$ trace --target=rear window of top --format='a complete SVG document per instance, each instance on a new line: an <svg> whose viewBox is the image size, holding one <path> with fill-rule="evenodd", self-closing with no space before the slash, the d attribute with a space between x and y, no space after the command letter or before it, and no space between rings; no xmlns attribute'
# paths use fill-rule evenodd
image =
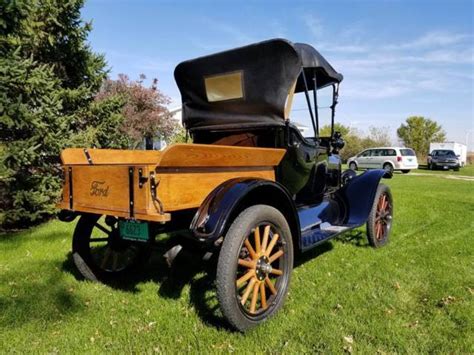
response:
<svg viewBox="0 0 474 355"><path fill-rule="evenodd" d="M400 152L402 156L415 156L415 152L411 149L400 149Z"/></svg>

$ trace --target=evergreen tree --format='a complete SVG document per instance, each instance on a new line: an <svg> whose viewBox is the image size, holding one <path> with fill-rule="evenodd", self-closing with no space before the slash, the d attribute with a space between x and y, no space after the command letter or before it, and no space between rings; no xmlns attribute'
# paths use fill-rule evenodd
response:
<svg viewBox="0 0 474 355"><path fill-rule="evenodd" d="M91 25L82 21L80 15L83 0L0 0L0 185L1 201L0 224L4 227L22 227L42 221L54 212L54 203L60 191L61 170L59 163L59 153L62 148L72 145L125 147L129 141L113 130L122 123L123 117L120 113L124 103L118 98L111 97L106 100L94 101L94 96L107 74L105 61L102 55L94 53L86 42Z"/></svg>

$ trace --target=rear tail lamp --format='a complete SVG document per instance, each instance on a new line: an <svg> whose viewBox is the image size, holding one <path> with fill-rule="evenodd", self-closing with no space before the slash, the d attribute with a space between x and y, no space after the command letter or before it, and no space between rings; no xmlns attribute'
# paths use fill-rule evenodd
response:
<svg viewBox="0 0 474 355"><path fill-rule="evenodd" d="M397 156L397 162L401 162L402 161L402 157L401 156Z"/></svg>

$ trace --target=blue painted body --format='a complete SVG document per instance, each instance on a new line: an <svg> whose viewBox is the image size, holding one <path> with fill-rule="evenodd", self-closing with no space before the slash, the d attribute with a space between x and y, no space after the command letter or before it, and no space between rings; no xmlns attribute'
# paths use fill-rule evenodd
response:
<svg viewBox="0 0 474 355"><path fill-rule="evenodd" d="M293 201L289 193L283 185L272 181L262 179L250 178L236 178L224 182L208 195L197 211L191 223L190 228L194 235L201 241L214 241L223 235L230 219L238 210L247 207L244 203L278 205L284 208L286 212L285 214L292 229L292 233L299 231L299 228L296 209Z"/></svg>
<svg viewBox="0 0 474 355"><path fill-rule="evenodd" d="M282 211L289 223L295 241L301 251L309 249L343 232L361 225L367 221L380 180L387 173L383 170L369 170L360 175L353 177L343 186L335 192L325 197L321 203L311 206L303 206L297 209L291 196L284 186L276 182L261 179L245 178L233 179L225 182L215 189L206 199L195 214L190 227L195 237L202 241L212 242L224 235L229 222L235 215L246 207L255 204L269 204Z"/></svg>
<svg viewBox="0 0 474 355"><path fill-rule="evenodd" d="M300 249L304 251L311 248L348 230L358 227L366 222L370 213L380 180L387 173L383 170L368 170L362 174L351 179L340 189L333 196L328 197L319 204L315 206L305 207L298 209L298 216L301 228L300 243Z"/></svg>

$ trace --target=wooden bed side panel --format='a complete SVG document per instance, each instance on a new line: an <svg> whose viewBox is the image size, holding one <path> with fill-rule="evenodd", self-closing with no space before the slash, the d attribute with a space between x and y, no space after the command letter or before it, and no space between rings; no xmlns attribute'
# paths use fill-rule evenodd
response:
<svg viewBox="0 0 474 355"><path fill-rule="evenodd" d="M275 173L273 168L265 169L242 171L183 172L171 173L158 173L159 183L157 193L164 206L164 211L168 212L191 208L196 208L200 206L204 200L217 186L226 181L234 178L243 177L260 178L275 181Z"/></svg>
<svg viewBox="0 0 474 355"><path fill-rule="evenodd" d="M262 148L229 146L208 145L200 144L175 144L168 147L163 151L158 166L161 167L270 167L277 166L285 154L286 150L282 149Z"/></svg>
<svg viewBox="0 0 474 355"><path fill-rule="evenodd" d="M130 209L129 176L129 167L120 165L112 166L89 166L65 166L66 176L66 181L63 188L63 202L69 210L69 168L72 167L73 199L72 209L76 211L91 212L91 209L95 211L114 211L129 217ZM134 211L135 214L146 214L150 212L148 209L150 196L149 187L145 185L142 189L138 187L138 169L142 167L144 174L148 174L148 169L146 166L134 167L133 191Z"/></svg>
<svg viewBox="0 0 474 355"><path fill-rule="evenodd" d="M108 149L86 149L93 165L147 165L151 164L156 165L160 159L162 153L160 151L150 150L130 150ZM61 158L63 165L91 165L87 158L87 156L84 149L78 148L66 148L61 153Z"/></svg>

